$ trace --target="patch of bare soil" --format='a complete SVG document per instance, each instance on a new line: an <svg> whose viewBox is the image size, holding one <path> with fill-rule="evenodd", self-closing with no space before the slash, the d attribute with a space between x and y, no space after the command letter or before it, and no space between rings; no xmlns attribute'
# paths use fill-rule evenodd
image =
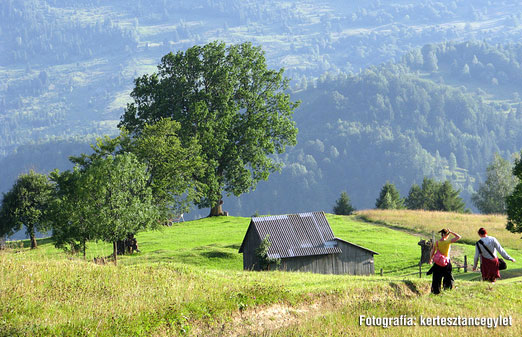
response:
<svg viewBox="0 0 522 337"><path fill-rule="evenodd" d="M197 328L192 332L196 336L221 336L226 337L258 335L270 331L290 326L334 309L332 303L336 303L335 299L331 297L325 297L313 303L305 303L294 307L283 303L279 303L268 306L245 309L233 315L231 319L224 323L219 327L215 327L205 331L201 328Z"/></svg>
<svg viewBox="0 0 522 337"><path fill-rule="evenodd" d="M225 322L213 326L197 327L192 331L192 335L209 337L214 336L226 337L241 336L254 336L263 335L287 327L293 326L314 318L333 312L339 308L356 306L363 302L378 305L387 301L392 298L406 299L429 294L429 283L418 283L408 280L389 282L388 287L384 292L374 293L362 291L357 293L330 295L321 295L308 302L293 306L283 303L277 303L272 305L245 309L234 314Z"/></svg>

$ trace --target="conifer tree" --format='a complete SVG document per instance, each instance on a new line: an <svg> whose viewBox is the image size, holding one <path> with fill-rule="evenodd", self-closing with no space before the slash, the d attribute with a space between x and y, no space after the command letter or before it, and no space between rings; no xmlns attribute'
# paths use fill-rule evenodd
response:
<svg viewBox="0 0 522 337"><path fill-rule="evenodd" d="M338 215L348 215L352 214L355 209L351 204L350 199L347 193L348 192L343 191L341 194L339 199L337 200L335 205L333 209L333 212Z"/></svg>
<svg viewBox="0 0 522 337"><path fill-rule="evenodd" d="M377 209L400 209L404 208L404 200L400 196L400 194L396 187L393 183L386 182L386 183L382 188L379 197L376 201L375 205Z"/></svg>

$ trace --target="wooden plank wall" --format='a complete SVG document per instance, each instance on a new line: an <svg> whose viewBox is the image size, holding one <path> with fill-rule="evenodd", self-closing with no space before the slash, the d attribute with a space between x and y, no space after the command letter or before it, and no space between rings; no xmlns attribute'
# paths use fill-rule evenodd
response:
<svg viewBox="0 0 522 337"><path fill-rule="evenodd" d="M374 267L373 256L370 252L355 246L339 241L337 245L342 249L342 253L316 256L311 256L288 258L281 260L280 270L310 272L326 274L339 274L362 275L369 275L374 274Z"/></svg>
<svg viewBox="0 0 522 337"><path fill-rule="evenodd" d="M248 230L248 231L243 253L243 264L244 270L260 270L258 262L255 253L255 249L261 244L261 240L257 232L253 226Z"/></svg>

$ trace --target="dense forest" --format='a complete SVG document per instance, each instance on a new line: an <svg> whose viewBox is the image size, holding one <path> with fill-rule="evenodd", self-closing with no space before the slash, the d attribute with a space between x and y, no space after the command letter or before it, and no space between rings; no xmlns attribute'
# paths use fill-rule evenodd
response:
<svg viewBox="0 0 522 337"><path fill-rule="evenodd" d="M373 1L358 3L333 0L309 1L281 1L197 0L193 1L8 0L0 2L0 164L3 174L0 180L0 192L9 189L18 173L34 168L43 171L68 168L67 156L86 151L95 137L104 134L114 135L135 78L154 71L162 55L217 39L230 43L249 41L265 50L268 65L276 69L285 67L285 75L291 78L292 97L303 101L295 116L299 130L298 145L279 158L284 164L282 174L274 174L253 193L225 200L225 207L232 213L250 215L257 210L265 214L317 209L329 211L341 192L346 190L356 208L373 207L380 188L389 179L405 194L412 183L420 183L424 176L449 180L459 189L470 207L470 195L484 179L485 169L496 151L509 160L512 153L520 151L520 104L521 46L517 44L521 31L522 7L519 2L447 0L437 1ZM207 211L195 211L195 215L204 215Z"/></svg>
<svg viewBox="0 0 522 337"><path fill-rule="evenodd" d="M268 64L275 68L284 67L294 89L302 89L312 85L322 77L356 74L370 66L401 59L405 52L417 49L427 44L453 40L485 40L489 43L518 43L521 29L522 8L518 2L467 1L463 0L419 1L414 0L353 2L331 0L309 1L281 1L197 0L193 1L55 0L8 0L0 2L0 156L5 156L19 145L48 138L108 134L115 133L115 126L128 99L134 77L153 71L162 55L170 51L185 50L194 45L216 40L232 43L248 41L266 50Z"/></svg>
<svg viewBox="0 0 522 337"><path fill-rule="evenodd" d="M380 188L388 181L395 183L405 197L412 183L420 184L425 176L451 181L471 207L470 198L478 183L483 181L486 167L497 152L510 160L513 153L519 152L522 141L522 108L518 94L520 83L514 83L513 78L520 78L522 55L522 45L495 46L477 42L472 42L429 45L406 55L400 63L372 67L355 76L328 78L314 87L296 94L304 102L295 116L299 127L298 146L281 158L285 165L282 175L273 177L254 194L242 197L234 206L252 208L257 204L266 206L260 212L281 213L291 204L291 209L305 210L316 207L329 210L334 201L343 190L347 191L357 208L373 207ZM502 91L510 100L493 100L497 91ZM471 65L466 73L454 70L464 68L467 63Z"/></svg>

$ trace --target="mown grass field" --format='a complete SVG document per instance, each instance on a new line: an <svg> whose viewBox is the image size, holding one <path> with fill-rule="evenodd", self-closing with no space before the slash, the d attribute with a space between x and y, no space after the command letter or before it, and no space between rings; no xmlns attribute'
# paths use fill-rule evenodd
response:
<svg viewBox="0 0 522 337"><path fill-rule="evenodd" d="M97 265L91 262L93 256L108 256L112 246L101 243L89 245L87 260L68 256L54 248L48 239L40 240L40 248L31 251L26 248L14 248L0 252L0 336L171 336L180 335L203 336L244 336L248 335L279 336L353 336L460 335L518 336L522 334L522 280L511 263L508 269L514 276L498 282L493 287L485 283L458 279L455 289L440 296L429 295L430 278L410 274L416 270L405 268L418 262L420 254L419 237L384 225L364 223L355 216L348 217L328 215L328 219L336 236L380 252L375 258L376 270L383 268L384 276L317 275L308 273L242 272L242 257L238 250L249 223L247 218L227 217L186 222L166 228L162 231L141 233L137 236L141 253L122 257L118 265ZM512 326L492 328L482 327L421 327L420 315L427 317L444 316L487 317L508 316L512 317ZM382 317L411 317L416 319L417 326L368 327L359 325L359 315ZM474 247L463 244L453 250L465 252ZM517 259L519 251L506 245L506 249ZM460 273L468 279L476 277L477 273Z"/></svg>

